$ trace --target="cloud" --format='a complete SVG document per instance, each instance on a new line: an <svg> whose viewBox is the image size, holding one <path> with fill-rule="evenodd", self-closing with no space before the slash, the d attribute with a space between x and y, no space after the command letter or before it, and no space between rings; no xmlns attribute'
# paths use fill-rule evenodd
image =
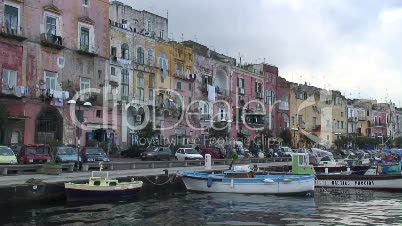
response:
<svg viewBox="0 0 402 226"><path fill-rule="evenodd" d="M169 10L169 35L180 42L182 33L185 40L194 39L218 51L236 58L242 57L243 61L254 63L264 61L279 66L280 74L289 80L302 83L307 82L320 87L341 90L347 97L356 98L375 98L383 102L386 96L401 106L402 102L402 66L401 62L402 56L402 2L395 0L380 1L372 0L361 1L357 0L333 0L329 1L315 0L251 0L247 1L237 0L207 0L199 1L177 0L150 0L146 1L134 0L122 0L135 8L148 10L164 16Z"/></svg>

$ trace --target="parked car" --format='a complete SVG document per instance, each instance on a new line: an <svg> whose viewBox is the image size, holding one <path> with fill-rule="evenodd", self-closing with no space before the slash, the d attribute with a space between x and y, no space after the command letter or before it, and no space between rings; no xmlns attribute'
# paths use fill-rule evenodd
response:
<svg viewBox="0 0 402 226"><path fill-rule="evenodd" d="M99 147L84 147L81 152L81 158L83 162L102 162L100 161L109 162L110 160L109 158L103 149Z"/></svg>
<svg viewBox="0 0 402 226"><path fill-rule="evenodd" d="M23 164L34 163L45 163L50 161L50 159L47 146L46 146L42 144L31 144L29 145L24 145L21 149L21 150L18 154L17 158L19 162Z"/></svg>
<svg viewBox="0 0 402 226"><path fill-rule="evenodd" d="M132 146L125 150L120 153L121 156L125 158L136 158L141 157L141 153L151 150L145 146L135 145L136 146Z"/></svg>
<svg viewBox="0 0 402 226"><path fill-rule="evenodd" d="M62 147L57 147L56 151L55 160L56 162L60 162L64 163L69 162L77 162L77 161L81 162L81 158L82 157L78 156L78 152L76 148L75 147L65 146L60 146Z"/></svg>
<svg viewBox="0 0 402 226"><path fill-rule="evenodd" d="M12 149L6 146L0 146L0 164L18 164L16 156L12 150Z"/></svg>
<svg viewBox="0 0 402 226"><path fill-rule="evenodd" d="M283 153L285 157L290 157L293 153L292 149L288 147L281 147L280 149L282 153Z"/></svg>
<svg viewBox="0 0 402 226"><path fill-rule="evenodd" d="M141 153L141 158L143 161L146 160L152 160L156 161L163 160L173 160L174 157L170 148L168 147L157 147L150 150Z"/></svg>
<svg viewBox="0 0 402 226"><path fill-rule="evenodd" d="M221 154L219 150L217 148L213 147L206 147L204 148L200 148L200 153L205 159L205 155L208 154L212 155L211 156L211 158L215 159L219 159L221 158Z"/></svg>
<svg viewBox="0 0 402 226"><path fill-rule="evenodd" d="M175 154L175 158L182 161L185 160L201 160L205 158L199 153L199 152L192 148L179 148Z"/></svg>

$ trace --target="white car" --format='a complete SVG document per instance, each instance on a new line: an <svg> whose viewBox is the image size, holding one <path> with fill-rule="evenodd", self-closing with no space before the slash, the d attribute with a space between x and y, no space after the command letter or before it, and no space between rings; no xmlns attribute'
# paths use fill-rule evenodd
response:
<svg viewBox="0 0 402 226"><path fill-rule="evenodd" d="M185 160L200 160L204 159L202 155L196 150L192 148L179 148L175 154L175 158L182 161Z"/></svg>

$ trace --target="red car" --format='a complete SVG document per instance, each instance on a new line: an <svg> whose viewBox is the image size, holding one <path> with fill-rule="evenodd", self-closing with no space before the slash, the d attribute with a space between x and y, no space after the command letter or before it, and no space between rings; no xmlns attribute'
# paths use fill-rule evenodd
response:
<svg viewBox="0 0 402 226"><path fill-rule="evenodd" d="M20 163L24 164L37 163L45 163L50 161L50 158L48 152L48 148L44 146L46 145L40 144L29 144L31 145L26 145L22 147L20 152L18 154L17 158L19 162Z"/></svg>
<svg viewBox="0 0 402 226"><path fill-rule="evenodd" d="M219 150L213 147L207 147L203 148L200 148L200 153L205 159L205 155L208 154L212 155L211 156L211 158L215 159L219 159L221 158L221 154L220 154Z"/></svg>

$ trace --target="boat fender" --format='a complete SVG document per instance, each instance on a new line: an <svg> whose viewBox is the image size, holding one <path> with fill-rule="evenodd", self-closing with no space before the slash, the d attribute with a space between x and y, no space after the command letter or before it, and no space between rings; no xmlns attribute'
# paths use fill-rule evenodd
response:
<svg viewBox="0 0 402 226"><path fill-rule="evenodd" d="M271 179L264 179L263 182L268 183L274 183L275 181Z"/></svg>
<svg viewBox="0 0 402 226"><path fill-rule="evenodd" d="M291 182L293 180L291 179L283 179L284 182Z"/></svg>
<svg viewBox="0 0 402 226"><path fill-rule="evenodd" d="M209 189L212 185L213 181L212 177L208 177L207 184L207 186Z"/></svg>

